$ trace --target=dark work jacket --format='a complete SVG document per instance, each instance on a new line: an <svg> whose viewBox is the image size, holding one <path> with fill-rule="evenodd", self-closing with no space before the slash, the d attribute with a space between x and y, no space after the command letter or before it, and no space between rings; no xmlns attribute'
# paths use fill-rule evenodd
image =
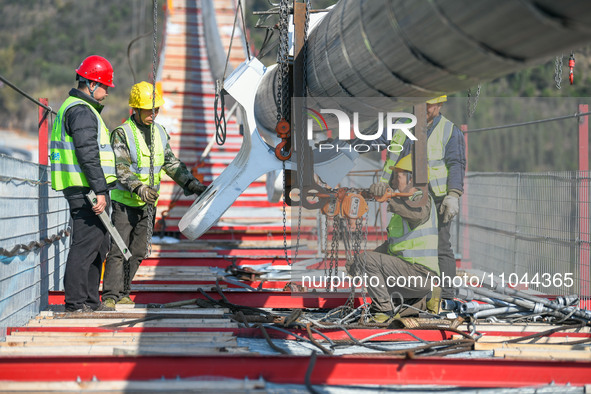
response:
<svg viewBox="0 0 591 394"><path fill-rule="evenodd" d="M83 105L77 105L72 107L65 113L63 121L65 125L66 133L72 137L75 149L75 153L79 164L86 177L90 187L69 187L63 190L64 195L69 199L81 198L92 189L98 195L106 195L110 189L114 188L117 182L107 183L100 162L99 149L97 138L99 127L96 116L91 109ZM83 100L95 108L100 113L104 107L96 100L78 89L72 88L69 93L69 95Z"/></svg>

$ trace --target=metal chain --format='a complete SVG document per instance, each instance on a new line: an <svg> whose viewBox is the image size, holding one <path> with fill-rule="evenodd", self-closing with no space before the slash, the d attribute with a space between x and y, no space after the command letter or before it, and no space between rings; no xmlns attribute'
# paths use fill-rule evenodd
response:
<svg viewBox="0 0 591 394"><path fill-rule="evenodd" d="M288 0L281 0L280 5L279 20L278 24L279 32L279 46L277 56L278 69L277 88L277 123L282 119L288 120L287 107L284 103L288 93L288 75L289 71L287 58L288 52ZM283 238L285 259L288 265L291 265L287 250L286 210L286 200L288 191L286 189L286 168L285 161L282 161L283 177L283 185L284 195L282 207L283 225Z"/></svg>
<svg viewBox="0 0 591 394"><path fill-rule="evenodd" d="M561 89L561 84L562 76L563 70L562 72L563 60L563 54L561 54L560 57L556 55L555 62L555 73L554 78L556 85L556 89Z"/></svg>
<svg viewBox="0 0 591 394"><path fill-rule="evenodd" d="M307 53L307 39L309 20L310 0L306 0L306 10L304 30L304 42L302 47L303 55L303 71L302 69L303 76L302 81L303 85L302 90L304 96L303 100L305 100L307 87L306 82L307 75L306 71ZM303 200L301 196L300 199L300 203L298 207L297 237L294 256L294 261L297 261L300 243L301 227ZM299 154L296 152L298 160L298 180L299 182L298 187L300 191L300 196L304 195L302 194L303 185L303 175L304 159L303 151L302 147L298 147L300 150ZM296 115L301 119L303 119L303 110L305 106L305 102L299 108L301 112ZM306 143L306 139L301 138L302 143Z"/></svg>
<svg viewBox="0 0 591 394"><path fill-rule="evenodd" d="M156 84L156 73L157 51L157 19L158 13L157 0L153 0L153 60L152 64L153 82L152 109L151 141L150 148L149 188L154 188L154 148L155 138L154 134L155 110ZM148 223L147 228L147 244L145 257L149 257L152 250L152 244L153 226L155 214L155 206L151 204L147 204Z"/></svg>
<svg viewBox="0 0 591 394"><path fill-rule="evenodd" d="M278 64L278 71L277 102L277 121L284 119L289 122L289 115L286 100L289 94L289 84L288 77L289 73L288 56L289 47L288 38L288 30L289 0L281 0L279 14L279 45L277 62Z"/></svg>
<svg viewBox="0 0 591 394"><path fill-rule="evenodd" d="M481 89L481 85L479 82L474 100L472 100L472 93L471 89L468 89L467 111L467 117L468 119L472 117L476 109Z"/></svg>
<svg viewBox="0 0 591 394"><path fill-rule="evenodd" d="M282 161L283 171L282 170L283 176L283 185L284 195L282 207L283 232L283 239L285 259L289 266L290 262L288 255L287 249L288 249L287 245L286 214L286 199L288 191L286 189L286 170L285 161Z"/></svg>
<svg viewBox="0 0 591 394"><path fill-rule="evenodd" d="M364 240L364 244L363 248L364 252L367 251L367 247L369 227L369 214L365 214L368 216L365 219L365 223L363 235ZM364 306L363 307L366 313L369 312L369 306L367 300L367 292L365 287L363 287L361 293ZM366 262L365 255L364 257L361 261L362 269L365 274L366 271Z"/></svg>
<svg viewBox="0 0 591 394"><path fill-rule="evenodd" d="M327 268L329 262L329 258L330 258L329 254L328 239L328 223L329 219L328 215L323 215L320 210L320 220L324 220L324 225L323 229L324 229L322 236L323 252L323 261L322 261L324 268L324 275L326 278L328 273ZM320 240L320 233L319 238Z"/></svg>
<svg viewBox="0 0 591 394"><path fill-rule="evenodd" d="M338 256L339 246L339 238L341 237L340 226L341 225L339 216L335 216L333 219L333 229L331 243L331 248L329 260L329 270L327 280L328 281L332 278L333 272L332 274L333 267L338 266L338 262L339 260ZM327 281L326 287L326 291L329 291L330 289L329 283Z"/></svg>
<svg viewBox="0 0 591 394"><path fill-rule="evenodd" d="M57 241L69 236L71 232L71 228L69 226L64 230L60 230L58 233L42 239L38 241L33 241L26 244L15 244L12 248L8 249L0 246L0 257L13 257L17 255L24 254L33 250L40 249Z"/></svg>

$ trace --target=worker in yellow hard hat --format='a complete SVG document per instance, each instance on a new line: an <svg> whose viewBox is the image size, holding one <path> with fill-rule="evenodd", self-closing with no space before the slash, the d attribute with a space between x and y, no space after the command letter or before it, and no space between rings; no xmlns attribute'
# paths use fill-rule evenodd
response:
<svg viewBox="0 0 591 394"><path fill-rule="evenodd" d="M464 140L463 135L459 128L441 114L441 110L447 99L446 94L426 101L427 121L427 156L429 168L429 190L434 200L438 214L439 245L438 249L443 287L442 297L450 299L454 297L454 291L451 285L452 281L456 274L456 263L450 240L450 231L451 221L459 212L459 199L463 193L463 189L466 162ZM413 141L409 139L402 133L396 133L390 143L396 145L397 149L391 149L387 160L384 166L381 182L387 183L391 172L392 164L411 152Z"/></svg>
<svg viewBox="0 0 591 394"><path fill-rule="evenodd" d="M149 82L139 82L132 87L129 97L129 106L132 110L132 115L111 133L111 143L115 156L117 185L111 196L113 203L112 221L131 252L132 258L125 262L123 255L117 246L112 245L105 267L102 298L104 308L114 309L116 303L133 304L130 295L130 284L145 255L147 248L149 230L153 229L154 221L150 222L147 207L156 206L159 195L161 172L166 173L182 188L186 197L193 194L198 196L206 190L206 186L200 183L174 154L168 142L169 137L164 127L154 121L164 103L161 90ZM150 161L151 150L154 157ZM153 183L151 187L151 177L152 173Z"/></svg>
<svg viewBox="0 0 591 394"><path fill-rule="evenodd" d="M407 202L409 198L395 197L388 200L388 211L393 213L387 228L388 240L375 250L363 253L357 261L347 267L349 274L361 276L365 274L371 279L368 288L368 292L372 300L371 311L375 322L384 322L398 313L402 316L417 313L414 309L403 308L399 297L392 298L392 294L399 293L403 298L404 304L423 310L438 311L439 300L438 295L432 296L427 301L431 288L429 278L439 276L437 216L431 197L426 204L419 208L410 207ZM396 164L389 183L378 182L371 185L369 192L376 197L382 197L389 187L402 192L415 192L413 198L420 198L420 191L412 186L412 155L407 155ZM406 279L416 278L411 282Z"/></svg>

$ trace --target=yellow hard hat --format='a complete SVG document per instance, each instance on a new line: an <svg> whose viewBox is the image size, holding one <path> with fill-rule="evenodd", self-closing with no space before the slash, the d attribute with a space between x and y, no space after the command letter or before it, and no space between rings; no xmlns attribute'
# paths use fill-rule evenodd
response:
<svg viewBox="0 0 591 394"><path fill-rule="evenodd" d="M412 172L412 156L413 155L409 154L399 160L394 167L395 171L397 169L406 171L411 172Z"/></svg>
<svg viewBox="0 0 591 394"><path fill-rule="evenodd" d="M437 97L426 101L427 104L433 104L442 103L447 101L447 97L446 95L442 95L442 96Z"/></svg>
<svg viewBox="0 0 591 394"><path fill-rule="evenodd" d="M164 99L162 98L161 89L158 89L158 84L157 82L156 95L155 99L153 104L153 96L154 86L153 84L143 81L142 82L135 84L132 88L130 92L129 101L129 106L133 108L148 109L152 109L154 104L154 108L161 107L164 103Z"/></svg>

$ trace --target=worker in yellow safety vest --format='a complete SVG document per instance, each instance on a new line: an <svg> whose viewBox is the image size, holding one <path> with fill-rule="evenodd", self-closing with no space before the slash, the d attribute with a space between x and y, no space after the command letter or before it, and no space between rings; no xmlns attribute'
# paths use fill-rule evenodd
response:
<svg viewBox="0 0 591 394"><path fill-rule="evenodd" d="M464 191L463 187L466 163L464 139L462 132L449 120L441 114L442 104L448 100L446 95L427 100L427 153L429 172L429 190L433 197L438 214L439 242L438 247L443 289L442 290L442 298L452 299L454 295L452 281L456 274L456 263L450 240L450 233L451 221L459 212L459 199ZM407 139L404 133L398 131L393 135L390 145L389 154L382 172L381 182L387 183L391 172L391 167L402 157L410 153L414 141Z"/></svg>
<svg viewBox="0 0 591 394"><path fill-rule="evenodd" d="M133 113L125 122L114 130L111 137L111 142L115 156L117 176L117 186L112 192L113 207L112 220L114 225L127 245L132 256L130 260L124 261L121 251L113 245L106 262L103 284L103 306L107 309L114 309L116 303L133 304L130 296L130 284L145 255L147 248L149 230L153 228L155 221L149 222L147 206L156 206L159 196L161 173L166 173L182 188L186 196L194 194L198 196L206 190L206 186L200 183L174 154L168 142L169 137L164 127L154 121L164 103L160 89L156 89L156 94L154 99L154 85L147 82L139 82L132 87L129 98L129 105L132 109ZM152 147L153 155L152 169L153 173L153 188L150 184L150 147Z"/></svg>
<svg viewBox="0 0 591 394"><path fill-rule="evenodd" d="M113 67L108 60L100 56L93 55L84 59L76 71L77 88L71 88L69 95L60 108L53 124L50 142L50 156L52 188L63 193L68 202L72 219L72 239L68 255L64 277L65 301L65 311L70 312L89 312L100 308L99 288L102 265L109 249L110 242L108 232L97 215L110 208L109 190L115 186L116 179L114 154L109 141L109 132L100 115L103 108L102 102L108 95L108 88L113 86ZM97 196L97 202L94 208L85 197L92 190Z"/></svg>
<svg viewBox="0 0 591 394"><path fill-rule="evenodd" d="M388 199L388 211L393 212L387 228L388 241L373 251L365 252L346 269L351 276L365 276L368 287L368 292L372 300L371 310L375 322L383 322L398 313L402 316L416 313L416 309L400 309L401 301L418 309L438 312L439 300L439 288L430 297L432 278L439 276L437 216L433 199L429 198L424 206L418 208L410 207L402 196ZM405 193L413 192L412 200L420 198L422 192L412 186L412 162L411 155L407 155L396 163L389 183L377 182L370 186L370 193L377 197L383 196L389 185L393 190Z"/></svg>

